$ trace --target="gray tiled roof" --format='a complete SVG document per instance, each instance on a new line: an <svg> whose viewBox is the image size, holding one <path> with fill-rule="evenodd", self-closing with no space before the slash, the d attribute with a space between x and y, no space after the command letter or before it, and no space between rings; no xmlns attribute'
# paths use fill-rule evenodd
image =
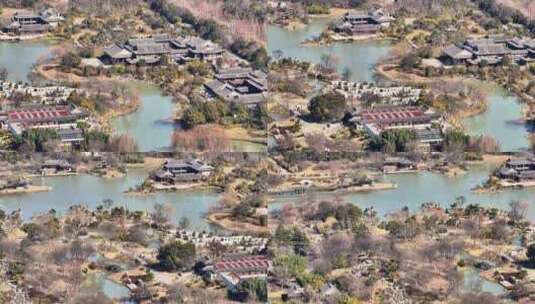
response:
<svg viewBox="0 0 535 304"><path fill-rule="evenodd" d="M455 59L468 59L472 57L472 53L466 50L455 45L450 45L443 50L443 53L448 56Z"/></svg>
<svg viewBox="0 0 535 304"><path fill-rule="evenodd" d="M112 58L117 59L125 59L130 58L132 57L132 53L116 44L113 44L103 49L105 54Z"/></svg>

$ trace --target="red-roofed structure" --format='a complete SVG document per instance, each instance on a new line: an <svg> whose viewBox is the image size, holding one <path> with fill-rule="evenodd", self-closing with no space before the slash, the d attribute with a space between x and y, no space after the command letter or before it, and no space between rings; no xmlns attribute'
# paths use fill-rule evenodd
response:
<svg viewBox="0 0 535 304"><path fill-rule="evenodd" d="M418 107L410 106L408 107L382 107L364 110L358 113L359 121L362 124L374 124L386 128L400 126L408 126L420 124L429 124L440 117L437 113L427 113Z"/></svg>
<svg viewBox="0 0 535 304"><path fill-rule="evenodd" d="M227 257L220 260L215 263L215 267L216 271L222 272L226 272L230 271L235 272L240 272L254 270L261 270L266 271L270 267L270 263L269 259L265 256L259 255L251 256Z"/></svg>
<svg viewBox="0 0 535 304"><path fill-rule="evenodd" d="M88 117L88 113L83 110L72 105L60 105L56 106L36 106L19 108L7 111L5 114L5 122L11 130L21 130L31 128L59 128L74 127L77 122Z"/></svg>
<svg viewBox="0 0 535 304"><path fill-rule="evenodd" d="M214 270L225 283L229 287L235 286L241 281L253 278L266 278L268 271L271 266L271 262L267 256L261 255L227 255L214 263Z"/></svg>

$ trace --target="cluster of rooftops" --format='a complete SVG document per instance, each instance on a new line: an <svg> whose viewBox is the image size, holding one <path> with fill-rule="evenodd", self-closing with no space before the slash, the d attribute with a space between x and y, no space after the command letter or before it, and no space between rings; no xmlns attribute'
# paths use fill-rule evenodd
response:
<svg viewBox="0 0 535 304"><path fill-rule="evenodd" d="M0 126L16 135L20 135L24 130L36 128L56 129L62 143L75 143L83 141L82 130L76 127L78 122L86 120L89 115L84 109L71 105L60 105L48 106L36 105L9 110L4 112L0 112Z"/></svg>
<svg viewBox="0 0 535 304"><path fill-rule="evenodd" d="M384 13L380 8L376 10L372 10L367 12L363 11L353 11L346 14L339 20L335 23L334 28L334 32L340 32L352 34L375 33L379 31L382 28L388 27L394 19L389 15Z"/></svg>
<svg viewBox="0 0 535 304"><path fill-rule="evenodd" d="M252 106L264 102L266 98L267 86L267 76L264 72L250 68L231 68L227 69L219 69L216 74L213 80L204 84L207 93L213 97L217 97L228 102L237 102L248 106Z"/></svg>
<svg viewBox="0 0 535 304"><path fill-rule="evenodd" d="M68 98L73 92L78 91L77 89L63 86L33 86L25 84L20 84L12 82L0 82L0 98L4 98L9 99L13 97L16 93L29 95L35 98L39 99L39 102L44 104L51 105L66 102Z"/></svg>
<svg viewBox="0 0 535 304"><path fill-rule="evenodd" d="M143 63L146 64L159 64L165 55L171 60L178 63L184 63L196 59L214 62L223 55L224 51L220 46L212 42L194 36L182 37L172 37L166 34L161 35L154 35L150 37L135 38L128 39L126 43L122 44L115 43L105 48L102 59L105 63L112 64L122 63L135 64Z"/></svg>
<svg viewBox="0 0 535 304"><path fill-rule="evenodd" d="M227 288L234 288L242 281L255 278L266 278L268 272L271 267L271 261L267 256L261 255L228 254L214 262L213 269L218 276L227 286Z"/></svg>
<svg viewBox="0 0 535 304"><path fill-rule="evenodd" d="M64 20L64 17L60 15L57 11L49 8L41 11L35 15L35 13L23 14L16 13L11 19L11 23L4 28L4 31L9 32L24 34L35 33L41 33L46 32L55 27Z"/></svg>
<svg viewBox="0 0 535 304"><path fill-rule="evenodd" d="M155 181L173 184L179 182L193 182L201 180L210 176L214 169L213 167L198 159L186 160L166 160L162 167L153 173L152 177Z"/></svg>
<svg viewBox="0 0 535 304"><path fill-rule="evenodd" d="M500 178L513 180L516 181L526 181L535 180L535 157L532 156L528 157L507 160L505 164L499 169L497 174Z"/></svg>
<svg viewBox="0 0 535 304"><path fill-rule="evenodd" d="M185 63L196 59L209 62L216 66L217 59L223 57L224 51L218 44L196 37L183 37L173 38L168 35L154 35L150 37L129 39L125 44L113 44L105 48L101 61L107 64L162 64L164 56L174 63ZM267 76L264 72L247 67L236 67L232 68L219 68L213 80L205 83L204 87L208 97L219 98L228 102L237 102L251 107L265 101L267 89Z"/></svg>
<svg viewBox="0 0 535 304"><path fill-rule="evenodd" d="M485 63L492 65L501 63L505 56L509 56L513 62L520 64L524 64L535 60L535 39L530 39L508 38L503 35L492 35L485 38L467 39L463 44L453 44L446 47L442 53L442 61L448 65L467 64L475 65Z"/></svg>
<svg viewBox="0 0 535 304"><path fill-rule="evenodd" d="M347 98L355 98L360 99L367 95L374 95L381 99L386 103L397 105L408 105L417 102L421 95L423 89L407 86L379 86L372 84L355 82L341 81L331 81L331 88L345 96Z"/></svg>
<svg viewBox="0 0 535 304"><path fill-rule="evenodd" d="M383 131L395 129L407 129L415 131L417 138L421 144L430 145L441 143L443 139L441 130L435 126L440 125L441 115L430 110L424 110L423 108L415 106L379 106L373 108L365 109L355 112L350 120L356 127L362 129L372 136L379 136Z"/></svg>

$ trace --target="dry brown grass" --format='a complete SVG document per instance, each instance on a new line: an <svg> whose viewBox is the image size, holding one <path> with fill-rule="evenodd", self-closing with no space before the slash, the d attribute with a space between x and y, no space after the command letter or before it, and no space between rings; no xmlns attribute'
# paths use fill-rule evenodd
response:
<svg viewBox="0 0 535 304"><path fill-rule="evenodd" d="M535 1L531 0L496 0L496 2L508 7L516 9L522 13L525 16L531 20L535 19Z"/></svg>
<svg viewBox="0 0 535 304"><path fill-rule="evenodd" d="M265 33L265 25L254 20L247 20L234 18L223 13L223 1L217 0L216 1L210 0L170 0L170 2L180 7L188 9L195 17L205 19L212 19L220 24L228 27L232 35L236 38L240 37L249 40L255 41L261 43L265 43L267 39Z"/></svg>
<svg viewBox="0 0 535 304"><path fill-rule="evenodd" d="M225 129L220 126L212 124L198 126L190 130L178 130L173 134L172 141L175 151L180 152L227 152L231 151L231 140Z"/></svg>

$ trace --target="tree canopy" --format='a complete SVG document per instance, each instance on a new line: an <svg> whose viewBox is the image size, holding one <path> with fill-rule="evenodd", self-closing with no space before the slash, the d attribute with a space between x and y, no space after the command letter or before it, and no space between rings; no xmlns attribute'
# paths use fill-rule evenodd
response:
<svg viewBox="0 0 535 304"><path fill-rule="evenodd" d="M160 247L157 258L159 262L161 268L167 271L175 271L181 269L189 268L193 266L194 261L196 253L195 245L188 242L174 241Z"/></svg>
<svg viewBox="0 0 535 304"><path fill-rule="evenodd" d="M308 109L310 113L310 117L315 121L320 122L325 122L341 120L343 117L347 108L346 99L342 94L334 92L328 93L316 96L311 99L308 106Z"/></svg>

